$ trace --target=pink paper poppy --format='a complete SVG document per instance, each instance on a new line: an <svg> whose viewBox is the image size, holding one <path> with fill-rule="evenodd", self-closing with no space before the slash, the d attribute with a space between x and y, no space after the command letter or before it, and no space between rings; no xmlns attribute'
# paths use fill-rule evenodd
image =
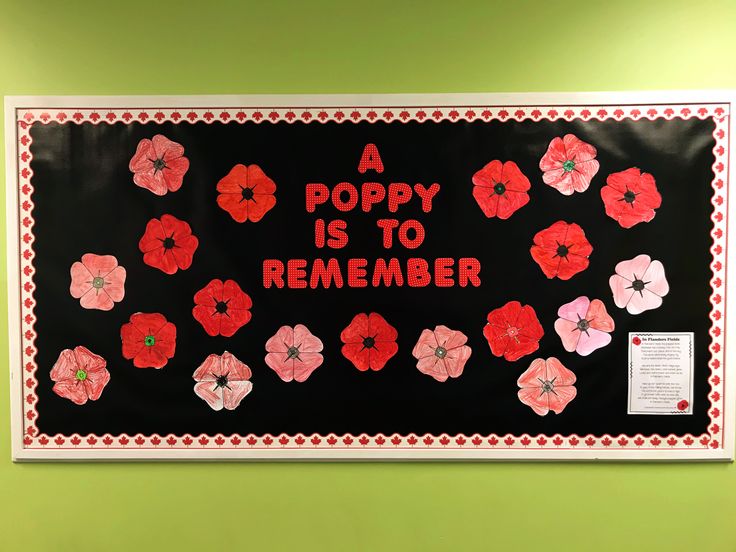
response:
<svg viewBox="0 0 736 552"><path fill-rule="evenodd" d="M50 377L55 383L52 390L58 395L66 398L79 405L83 405L89 400L98 400L104 388L110 380L110 374L106 367L105 359L93 353L83 346L77 346L73 350L69 349L63 350L51 370Z"/></svg>
<svg viewBox="0 0 736 552"><path fill-rule="evenodd" d="M244 397L252 391L253 384L249 381L252 375L250 368L226 350L222 355L210 354L194 373L192 378L197 382L193 388L197 395L208 403L212 409L218 411L224 409L233 410L240 404Z"/></svg>
<svg viewBox="0 0 736 552"><path fill-rule="evenodd" d="M449 377L456 378L462 374L464 367L472 352L471 348L467 344L467 336L461 332L450 329L443 325L435 326L434 331L427 329L423 330L412 352L413 356L418 359L417 366L419 371L428 375L441 382L445 382Z"/></svg>
<svg viewBox="0 0 736 552"><path fill-rule="evenodd" d="M611 340L610 332L614 330L615 325L613 320L607 312L604 303L598 299L589 300L587 296L582 296L569 303L562 305L557 312L559 317L553 326L560 337L566 351L571 352L575 351L582 356L586 356L596 350L609 344Z"/></svg>
<svg viewBox="0 0 736 552"><path fill-rule="evenodd" d="M152 140L144 139L139 142L137 149L129 164L130 171L134 173L133 181L136 185L149 190L160 197L168 192L176 191L182 186L183 178L189 167L189 160L183 156L184 150L182 145L172 141L162 135L156 134Z"/></svg>
<svg viewBox="0 0 736 552"><path fill-rule="evenodd" d="M669 286L665 276L664 268L661 262L657 260L652 260L647 254L640 254L635 258L617 263L615 270L615 274L610 277L609 282L612 291L615 304L620 308L626 308L629 313L636 315L648 310L655 309L662 305L663 298L669 291Z"/></svg>
<svg viewBox="0 0 736 552"><path fill-rule="evenodd" d="M267 342L265 347L267 352L265 359L266 364L277 373L282 380L288 382L294 380L301 382L305 381L317 367L323 363L323 342L315 336L303 324L297 324L294 328L284 325Z"/></svg>
<svg viewBox="0 0 736 552"><path fill-rule="evenodd" d="M540 161L539 167L543 172L543 182L555 188L564 195L570 195L576 192L584 192L589 186L592 179L598 171L599 163L595 159L597 152L595 147L579 139L574 134L567 134L562 138L556 137L550 143L547 151Z"/></svg>
<svg viewBox="0 0 736 552"><path fill-rule="evenodd" d="M88 253L82 256L81 261L74 262L70 270L71 277L70 294L76 299L80 299L80 305L86 309L96 309L106 311L111 310L116 302L120 302L124 298L125 292L124 285L126 277L126 271L124 267L118 265L117 259L110 255L99 255Z"/></svg>
<svg viewBox="0 0 736 552"><path fill-rule="evenodd" d="M577 392L574 386L576 379L575 374L564 366L556 357L550 357L546 361L541 358L535 359L518 380L517 384L520 388L518 395L520 401L533 409L536 414L544 417L550 410L559 415L575 397Z"/></svg>

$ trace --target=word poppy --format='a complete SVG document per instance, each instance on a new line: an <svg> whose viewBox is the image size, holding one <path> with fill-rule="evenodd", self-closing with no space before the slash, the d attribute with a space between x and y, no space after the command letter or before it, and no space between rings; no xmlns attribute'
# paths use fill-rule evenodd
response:
<svg viewBox="0 0 736 552"><path fill-rule="evenodd" d="M305 381L317 367L323 363L323 345L322 341L311 333L306 326L298 323L295 327L283 326L267 341L265 346L267 353L265 360L266 364L277 373L282 380L288 382L294 380L301 382Z"/></svg>
<svg viewBox="0 0 736 552"><path fill-rule="evenodd" d="M599 170L599 162L595 159L597 152L595 147L579 139L574 134L567 134L562 138L556 137L551 141L545 154L540 161L539 166L543 173L543 182L555 188L564 195L570 195L576 192L584 192L589 186L592 179Z"/></svg>
<svg viewBox="0 0 736 552"><path fill-rule="evenodd" d="M241 327L250 321L252 302L250 296L244 292L234 280L225 280L214 279L194 295L195 306L192 312L194 317L202 326L208 335L212 336L221 335L229 338Z"/></svg>
<svg viewBox="0 0 736 552"><path fill-rule="evenodd" d="M117 259L110 255L99 255L88 253L82 256L81 261L74 262L70 270L71 277L70 294L76 299L80 299L80 305L86 309L96 309L106 311L112 310L115 302L121 302L125 293L124 285L126 277L126 271L124 267L118 265Z"/></svg>
<svg viewBox="0 0 736 552"><path fill-rule="evenodd" d="M662 198L658 191L654 177L650 174L641 172L639 168L630 168L624 171L611 174L607 177L606 186L602 187L600 193L605 205L606 214L615 220L624 228L630 228L638 223L651 221L656 215L655 209L661 206Z"/></svg>
<svg viewBox="0 0 736 552"><path fill-rule="evenodd" d="M158 134L151 139L144 139L139 142L136 151L129 164L130 171L134 173L133 181L136 185L149 190L160 197L170 191L175 192L182 186L183 178L189 167L189 160L183 156L184 150L182 145L172 141L162 135Z"/></svg>
<svg viewBox="0 0 736 552"><path fill-rule="evenodd" d="M192 378L197 382L193 388L197 395L208 403L213 410L218 411L223 409L234 410L252 390L253 384L249 381L252 376L250 368L226 350L222 355L210 354L194 373Z"/></svg>
<svg viewBox="0 0 736 552"><path fill-rule="evenodd" d="M275 206L276 200L274 194L276 190L276 185L272 179L267 176L259 166L254 164L247 166L238 164L233 167L229 173L218 182L217 187L218 195L217 202L220 207L229 213L234 220L240 223L247 221L259 222L267 212Z"/></svg>
<svg viewBox="0 0 736 552"><path fill-rule="evenodd" d="M662 305L663 298L669 291L669 285L666 279L664 268L661 262L657 260L652 260L647 254L640 254L635 258L617 263L615 270L615 274L610 277L609 282L612 291L615 304L620 308L626 308L629 313L636 315L648 310L655 309Z"/></svg>
<svg viewBox="0 0 736 552"><path fill-rule="evenodd" d="M125 359L133 359L134 366L138 368L163 368L174 355L176 346L176 326L159 313L136 313L130 316L130 321L121 327L122 353Z"/></svg>
<svg viewBox="0 0 736 552"><path fill-rule="evenodd" d="M566 351L570 352L574 351L585 357L597 349L608 345L611 341L610 332L614 331L615 323L608 313L602 301L598 299L590 300L587 296L582 296L569 303L562 305L557 312L559 317L554 325L556 331L559 336Z"/></svg>
<svg viewBox="0 0 736 552"><path fill-rule="evenodd" d="M518 379L517 384L520 388L518 395L520 401L530 407L537 415L544 416L550 411L560 414L571 401L576 397L577 391L574 385L576 378L575 374L564 366L557 358L551 357L546 360L539 358L534 360L529 367Z"/></svg>
<svg viewBox="0 0 736 552"><path fill-rule="evenodd" d="M534 310L530 305L523 305L518 301L512 301L490 312L487 318L488 322L482 331L487 340L493 354L498 357L503 357L508 361L515 361L524 356L530 354L539 348L539 341L545 333L539 321Z"/></svg>
<svg viewBox="0 0 736 552"><path fill-rule="evenodd" d="M445 382L449 377L456 378L462 374L464 367L472 352L471 348L467 344L467 336L461 332L452 330L443 325L437 325L433 331L428 329L423 330L412 352L413 356L418 359L417 366L419 371L431 376L438 381Z"/></svg>
<svg viewBox="0 0 736 552"><path fill-rule="evenodd" d="M342 354L353 363L356 368L362 371L372 370L377 371L382 369L390 358L395 355L398 350L396 340L398 336L397 330L392 326L378 313L360 313L354 317L350 324L342 331L340 336L343 343Z"/></svg>
<svg viewBox="0 0 736 552"><path fill-rule="evenodd" d="M53 391L61 397L66 398L79 405L83 405L89 400L98 400L104 388L110 380L110 374L106 367L105 359L93 353L84 346L78 346L73 349L65 349L60 354L50 373L51 380L54 381Z"/></svg>
<svg viewBox="0 0 736 552"><path fill-rule="evenodd" d="M186 270L191 266L194 254L199 244L198 238L194 235L188 223L168 214L164 214L160 219L151 219L147 224L145 232L139 242L139 249L144 254L143 259L144 263L160 270L167 274L175 274L179 269Z"/></svg>
<svg viewBox="0 0 736 552"><path fill-rule="evenodd" d="M563 280L568 280L574 275L586 269L589 265L589 257L592 252L593 248L585 236L583 229L578 224L559 221L547 228L537 233L534 237L534 244L530 250L532 257L549 279L557 277Z"/></svg>
<svg viewBox="0 0 736 552"><path fill-rule="evenodd" d="M472 180L474 185L473 196L485 215L489 218L496 216L501 219L507 219L517 210L529 202L529 196L527 192L530 188L530 182L513 161L502 162L498 160L493 160L473 175Z"/></svg>

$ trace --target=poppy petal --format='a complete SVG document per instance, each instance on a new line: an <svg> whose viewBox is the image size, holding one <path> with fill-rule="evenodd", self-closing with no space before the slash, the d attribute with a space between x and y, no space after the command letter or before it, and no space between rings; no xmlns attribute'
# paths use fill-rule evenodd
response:
<svg viewBox="0 0 736 552"><path fill-rule="evenodd" d="M244 200L240 192L236 193L221 193L217 198L217 204L224 210L228 212L235 221L241 223L248 220L248 201Z"/></svg>
<svg viewBox="0 0 736 552"><path fill-rule="evenodd" d="M212 382L216 381L217 376L222 375L221 366L222 364L220 355L210 354L200 366L196 370L193 375L193 379L197 381Z"/></svg>
<svg viewBox="0 0 736 552"><path fill-rule="evenodd" d="M564 348L566 351L571 352L575 351L578 345L582 333L578 328L577 323L572 321L561 318L558 318L554 324L554 328L561 340Z"/></svg>
<svg viewBox="0 0 736 552"><path fill-rule="evenodd" d="M262 194L271 195L276 192L276 185L274 181L266 175L258 165L254 164L249 166L247 170L248 182L248 186L253 190L254 194Z"/></svg>
<svg viewBox="0 0 736 552"><path fill-rule="evenodd" d="M88 396L86 388L81 381L75 380L77 381L64 381L55 383L52 389L56 394L64 398L66 398L78 405L84 405L88 400Z"/></svg>
<svg viewBox="0 0 736 552"><path fill-rule="evenodd" d="M645 273L640 277L646 282L646 287L645 289L661 297L665 296L669 291L669 285L666 279L664 268L661 262L657 260L653 260L649 265Z"/></svg>
<svg viewBox="0 0 736 552"><path fill-rule="evenodd" d="M223 405L225 409L232 410L239 406L240 402L252 391L253 385L250 381L229 381L227 385L222 388Z"/></svg>
<svg viewBox="0 0 736 552"><path fill-rule="evenodd" d="M607 312L605 305L600 299L593 299L591 302L585 317L589 322L591 328L606 332L611 332L615 329L615 324L611 316Z"/></svg>
<svg viewBox="0 0 736 552"><path fill-rule="evenodd" d="M216 411L219 411L223 409L223 397L222 388L218 387L215 382L203 381L195 384L194 389L195 393L201 398L206 401L211 408Z"/></svg>
<svg viewBox="0 0 736 552"><path fill-rule="evenodd" d="M594 351L609 344L612 339L609 333L597 330L591 327L586 332L579 332L579 340L575 351L582 356L586 356L590 354Z"/></svg>

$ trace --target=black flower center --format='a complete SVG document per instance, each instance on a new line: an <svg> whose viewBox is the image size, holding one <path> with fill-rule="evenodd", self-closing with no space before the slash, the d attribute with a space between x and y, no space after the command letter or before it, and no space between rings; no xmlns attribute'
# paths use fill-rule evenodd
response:
<svg viewBox="0 0 736 552"><path fill-rule="evenodd" d="M287 353L287 360L292 359L298 359L300 352L297 346L292 346L288 348Z"/></svg>
<svg viewBox="0 0 736 552"><path fill-rule="evenodd" d="M553 381L548 381L544 380L546 381L542 381L542 391L546 393L554 392L553 391L554 389L554 385Z"/></svg>
<svg viewBox="0 0 736 552"><path fill-rule="evenodd" d="M241 193L244 200L249 200L253 199L254 193L252 188L245 187L247 188L243 188Z"/></svg>
<svg viewBox="0 0 736 552"><path fill-rule="evenodd" d="M163 240L163 247L166 249L172 249L175 245L175 241L172 237L168 237Z"/></svg>
<svg viewBox="0 0 736 552"><path fill-rule="evenodd" d="M568 247L565 245L558 245L556 252L557 256L564 257L568 255L569 251Z"/></svg>
<svg viewBox="0 0 736 552"><path fill-rule="evenodd" d="M373 337L365 337L363 340L363 347L366 348L371 348L375 347L375 338Z"/></svg>
<svg viewBox="0 0 736 552"><path fill-rule="evenodd" d="M505 193L506 189L505 185L499 182L494 185L494 193L498 195L502 195Z"/></svg>
<svg viewBox="0 0 736 552"><path fill-rule="evenodd" d="M227 303L223 301L218 301L215 306L216 312L220 314L224 314L227 313L228 307Z"/></svg>
<svg viewBox="0 0 736 552"><path fill-rule="evenodd" d="M163 158L160 158L153 161L154 170L156 171L160 171L167 167L167 166Z"/></svg>
<svg viewBox="0 0 736 552"><path fill-rule="evenodd" d="M632 287L635 291L640 292L645 288L645 283L643 280L639 279L635 279L632 283Z"/></svg>
<svg viewBox="0 0 736 552"><path fill-rule="evenodd" d="M582 319L578 321L577 326L578 329L583 332L587 331L590 327L590 323L587 319Z"/></svg>
<svg viewBox="0 0 736 552"><path fill-rule="evenodd" d="M447 349L441 346L440 346L436 348L435 352L435 356L436 356L441 359L445 358L447 354Z"/></svg>
<svg viewBox="0 0 736 552"><path fill-rule="evenodd" d="M629 190L624 193L623 197L624 201L628 203L632 203L635 201L636 195L635 193Z"/></svg>
<svg viewBox="0 0 736 552"><path fill-rule="evenodd" d="M229 382L227 375L218 375L220 376L216 376L216 383L217 387L226 387L228 384L228 380Z"/></svg>

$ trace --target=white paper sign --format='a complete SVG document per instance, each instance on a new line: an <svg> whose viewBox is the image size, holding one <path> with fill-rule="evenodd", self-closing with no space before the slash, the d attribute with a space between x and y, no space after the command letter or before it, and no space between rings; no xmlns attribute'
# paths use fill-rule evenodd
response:
<svg viewBox="0 0 736 552"><path fill-rule="evenodd" d="M674 333L660 332L658 333L629 333L629 389L628 414L655 414L659 415L678 414L692 414L693 376L693 332Z"/></svg>

